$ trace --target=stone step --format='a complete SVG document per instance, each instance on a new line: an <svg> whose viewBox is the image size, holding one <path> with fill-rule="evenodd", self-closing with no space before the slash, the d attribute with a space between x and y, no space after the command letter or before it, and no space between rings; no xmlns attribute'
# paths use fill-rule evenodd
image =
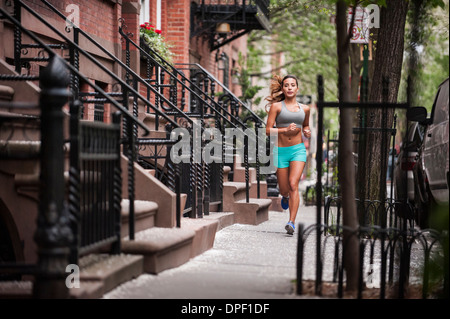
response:
<svg viewBox="0 0 450 319"><path fill-rule="evenodd" d="M156 116L155 114L140 112L138 116L139 119L147 125L147 127L151 129L151 130L155 130L156 126ZM159 125L159 130L161 131L165 131L164 128L167 121L164 117L160 116L158 117ZM143 131L140 127L138 132L138 136L142 136Z"/></svg>
<svg viewBox="0 0 450 319"><path fill-rule="evenodd" d="M40 90L39 86L31 81L0 81L0 85L8 86L14 90L14 95L11 97L13 102L39 103ZM7 75L15 76L19 75L10 64L9 64L4 60L0 58L0 74ZM30 109L22 109L21 112L23 114L36 115L40 115L40 108L32 108Z"/></svg>
<svg viewBox="0 0 450 319"><path fill-rule="evenodd" d="M182 229L193 230L195 234L192 244L191 253L191 258L193 258L212 248L214 244L215 235L218 230L219 224L219 220L216 218L205 218L206 216L203 218L194 219L192 218L182 218L181 221L181 225L180 225Z"/></svg>
<svg viewBox="0 0 450 319"><path fill-rule="evenodd" d="M210 214L203 217L205 219L213 219L218 221L218 227L217 231L221 230L224 228L234 224L235 223L234 212L210 212Z"/></svg>
<svg viewBox="0 0 450 319"><path fill-rule="evenodd" d="M260 196L259 198L268 198L267 193L267 185L266 181L260 181ZM258 198L257 189L258 188L257 181L256 180L251 183L250 194L250 198Z"/></svg>
<svg viewBox="0 0 450 319"><path fill-rule="evenodd" d="M122 252L128 254L142 255L144 258L144 273L157 274L167 269L174 268L186 263L191 258L192 252L192 247L195 235L195 231L191 229L177 228L170 228L152 227L152 228L136 233L134 241L126 238L122 240L121 244Z"/></svg>
<svg viewBox="0 0 450 319"><path fill-rule="evenodd" d="M267 220L268 220L268 214L269 208L272 203L272 199L262 198L258 199L249 197L249 203L246 202L246 187L245 183L239 182L225 182L223 190L223 211L230 211L235 213L234 222L238 223L251 224L255 225Z"/></svg>
<svg viewBox="0 0 450 319"><path fill-rule="evenodd" d="M245 167L235 167L234 171L234 175L233 181L238 182L244 182L245 184ZM256 174L256 170L254 167L250 167L249 170L249 182L252 183L257 180Z"/></svg>
<svg viewBox="0 0 450 319"><path fill-rule="evenodd" d="M115 288L123 283L133 279L137 277L143 273L143 257L141 256L122 253L118 255L100 254L91 254L81 258L78 265L80 270L80 288L69 288L70 298L83 299L99 298L107 292Z"/></svg>
<svg viewBox="0 0 450 319"><path fill-rule="evenodd" d="M260 199L250 198L248 204L245 199L239 201L234 204L235 210L234 208L235 218L235 223L257 225L268 220L269 207L272 203L272 199Z"/></svg>
<svg viewBox="0 0 450 319"><path fill-rule="evenodd" d="M135 200L134 204L135 210L135 232L142 231L155 226L155 216L158 210L158 204L151 201ZM129 203L130 203L128 199L122 199L121 204L121 234L122 238L129 236Z"/></svg>
<svg viewBox="0 0 450 319"><path fill-rule="evenodd" d="M91 254L80 258L78 265L79 269L79 287L75 286L69 289L69 298L74 299L92 299L101 298L104 294L120 285L137 277L143 274L143 256L121 254L117 255L101 254ZM0 281L0 299L33 299L33 281L29 280L21 281Z"/></svg>
<svg viewBox="0 0 450 319"><path fill-rule="evenodd" d="M26 281L0 281L0 299L29 299L33 298L33 282L28 280Z"/></svg>
<svg viewBox="0 0 450 319"><path fill-rule="evenodd" d="M13 88L9 86L0 84L0 101L6 101L8 102L13 100L13 97L15 92Z"/></svg>
<svg viewBox="0 0 450 319"><path fill-rule="evenodd" d="M209 212L219 212L221 210L222 202L220 201L213 201L215 202L210 202L209 205Z"/></svg>
<svg viewBox="0 0 450 319"><path fill-rule="evenodd" d="M246 198L246 187L245 183L239 182L224 182L223 185L223 211L234 211L233 208L234 208L233 204L238 201Z"/></svg>

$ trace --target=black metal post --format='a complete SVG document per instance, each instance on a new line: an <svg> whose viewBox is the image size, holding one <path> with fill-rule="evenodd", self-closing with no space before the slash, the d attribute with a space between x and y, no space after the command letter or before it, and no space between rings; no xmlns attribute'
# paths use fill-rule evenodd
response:
<svg viewBox="0 0 450 319"><path fill-rule="evenodd" d="M41 156L40 195L39 212L35 237L38 248L38 264L39 270L34 285L34 296L38 298L66 298L70 295L65 282L65 270L68 264L69 246L73 239L73 235L69 225L68 210L64 198L65 189L64 176L64 155L63 148L64 144L63 123L64 114L61 108L68 102L69 94L68 87L70 83L69 73L66 67L57 55L51 58L49 65L41 73L40 79L41 91L40 100L41 112Z"/></svg>
<svg viewBox="0 0 450 319"><path fill-rule="evenodd" d="M22 37L22 32L19 26L15 25L17 26L14 26L14 59L15 71L19 74L21 74L21 61ZM21 5L20 1L15 0L14 3L14 16L17 21L21 22Z"/></svg>
<svg viewBox="0 0 450 319"><path fill-rule="evenodd" d="M316 295L321 295L322 281L322 272L321 249L321 219L322 197L322 184L321 180L322 172L322 160L323 152L322 148L323 144L323 107L319 105L318 110L318 126L316 158L317 175L316 190L316 224L317 228L316 232L316 274L315 291ZM324 96L323 77L319 74L318 79L318 98L319 102L324 102Z"/></svg>
<svg viewBox="0 0 450 319"><path fill-rule="evenodd" d="M249 196L250 198L249 191L250 187L249 180L249 171L248 152L248 136L249 135L245 134L244 139L244 157L245 173L246 193L246 203L249 203Z"/></svg>
<svg viewBox="0 0 450 319"><path fill-rule="evenodd" d="M304 226L301 222L298 225L298 234L297 255L297 294L300 295L303 293L302 287L302 283L303 277L302 278L303 270L303 259L304 243L303 238Z"/></svg>

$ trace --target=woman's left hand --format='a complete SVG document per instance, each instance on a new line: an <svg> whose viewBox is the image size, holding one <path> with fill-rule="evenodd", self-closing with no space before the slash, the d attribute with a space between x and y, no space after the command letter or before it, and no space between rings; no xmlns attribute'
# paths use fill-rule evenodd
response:
<svg viewBox="0 0 450 319"><path fill-rule="evenodd" d="M303 134L304 132L305 137L310 138L311 136L311 130L306 128L307 129L303 129Z"/></svg>

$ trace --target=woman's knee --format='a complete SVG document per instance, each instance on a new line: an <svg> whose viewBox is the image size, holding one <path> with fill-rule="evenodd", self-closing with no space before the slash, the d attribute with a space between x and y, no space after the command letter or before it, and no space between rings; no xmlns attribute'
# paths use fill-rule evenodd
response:
<svg viewBox="0 0 450 319"><path fill-rule="evenodd" d="M292 182L290 179L289 184L289 191L292 192L298 191L298 182L296 180L292 180Z"/></svg>

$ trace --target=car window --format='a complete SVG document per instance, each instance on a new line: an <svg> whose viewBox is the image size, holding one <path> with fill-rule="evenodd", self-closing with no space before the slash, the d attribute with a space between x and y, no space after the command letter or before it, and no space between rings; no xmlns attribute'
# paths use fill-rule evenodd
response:
<svg viewBox="0 0 450 319"><path fill-rule="evenodd" d="M415 122L415 126L413 127L414 131L413 141L416 146L420 145L423 139L423 133L424 129L422 125L421 125L417 122Z"/></svg>
<svg viewBox="0 0 450 319"><path fill-rule="evenodd" d="M438 94L435 104L433 108L433 124L438 124L443 122L449 119L449 90L448 81L446 81L441 87Z"/></svg>

